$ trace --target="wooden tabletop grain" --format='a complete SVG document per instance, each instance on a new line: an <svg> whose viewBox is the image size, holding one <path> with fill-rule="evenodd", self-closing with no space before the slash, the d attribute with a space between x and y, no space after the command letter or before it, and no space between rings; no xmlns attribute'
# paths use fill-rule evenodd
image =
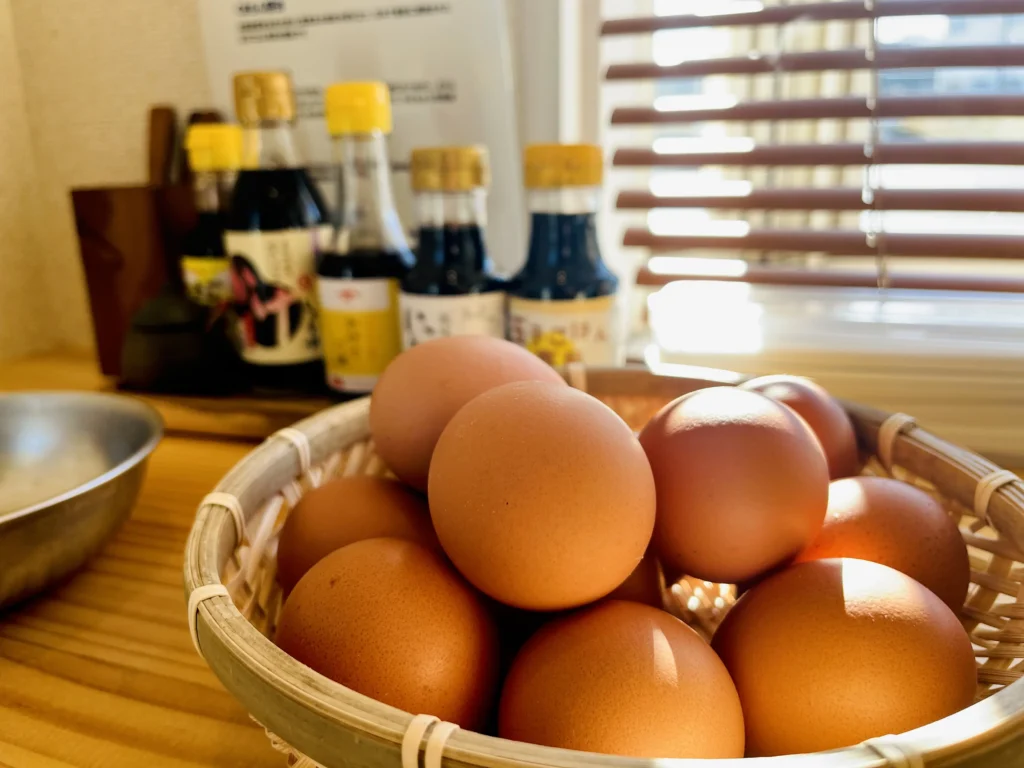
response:
<svg viewBox="0 0 1024 768"><path fill-rule="evenodd" d="M198 502L251 446L246 443L167 437L153 454L139 501L132 516L103 552L74 577L40 597L0 616L0 765L16 768L123 768L205 766L284 766L284 758L272 750L264 734L220 684L190 644L182 582L182 553Z"/></svg>

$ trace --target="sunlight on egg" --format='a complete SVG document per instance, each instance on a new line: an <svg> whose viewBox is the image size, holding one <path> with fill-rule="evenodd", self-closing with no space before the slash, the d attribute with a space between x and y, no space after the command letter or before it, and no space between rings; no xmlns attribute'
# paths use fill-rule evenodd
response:
<svg viewBox="0 0 1024 768"><path fill-rule="evenodd" d="M651 652L653 665L659 676L672 685L678 685L678 669L671 644L662 629L656 627L652 629L651 644Z"/></svg>
<svg viewBox="0 0 1024 768"><path fill-rule="evenodd" d="M862 598L893 591L893 581L889 572L883 569L879 569L876 564L865 561L853 559L842 560L842 585L844 598L847 604L847 612L851 602ZM905 589L899 589L900 597L910 597L912 591Z"/></svg>

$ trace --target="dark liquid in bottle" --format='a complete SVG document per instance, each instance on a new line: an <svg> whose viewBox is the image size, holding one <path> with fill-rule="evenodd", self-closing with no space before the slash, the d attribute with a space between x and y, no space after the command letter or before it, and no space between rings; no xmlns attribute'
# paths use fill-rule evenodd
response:
<svg viewBox="0 0 1024 768"><path fill-rule="evenodd" d="M182 245L182 253L191 256L206 256L223 258L225 254L223 239L223 232L225 224L225 219L223 213L211 211L198 212L196 226L184 237Z"/></svg>
<svg viewBox="0 0 1024 768"><path fill-rule="evenodd" d="M490 265L481 228L474 224L452 224L444 226L425 226L420 228L416 264L402 282L402 294L400 303L403 347L407 348L438 338L468 334L503 338L505 334L504 282L490 273Z"/></svg>
<svg viewBox="0 0 1024 768"><path fill-rule="evenodd" d="M606 266L601 258L596 233L595 217L593 213L571 214L534 212L531 217L531 235L527 260L523 268L510 282L509 293L520 298L543 300L563 300L600 297L615 294L619 280Z"/></svg>
<svg viewBox="0 0 1024 768"><path fill-rule="evenodd" d="M329 222L327 210L318 189L305 169L297 168L243 170L239 175L234 189L226 228L235 231L257 230L266 231L311 227Z"/></svg>
<svg viewBox="0 0 1024 768"><path fill-rule="evenodd" d="M307 229L327 223L329 219L326 207L318 190L305 170L298 168L245 170L238 175L226 224L226 230L270 232L293 229ZM321 358L306 362L278 365L246 364L247 374L255 390L261 391L311 393L324 393L323 364ZM311 301L305 304L293 304L287 309L289 329L302 322L302 312L315 312L314 289L311 285L308 290ZM254 323L257 342L272 346L277 329L269 323ZM259 301L273 301L273 286L259 285L255 290ZM244 305L237 305L239 311L247 311Z"/></svg>
<svg viewBox="0 0 1024 768"><path fill-rule="evenodd" d="M532 216L531 237L526 264L513 279L509 294L509 338L556 367L575 362L591 364L610 364L614 362L614 296L619 282L601 260L593 213L570 214L534 212Z"/></svg>
<svg viewBox="0 0 1024 768"><path fill-rule="evenodd" d="M476 225L450 225L442 227L420 227L416 264L404 278L401 285L403 292L413 294L454 296L504 290L504 282L492 274L481 228Z"/></svg>
<svg viewBox="0 0 1024 768"><path fill-rule="evenodd" d="M197 216L196 225L185 236L182 241L181 273L185 280L185 288L190 299L203 306L222 310L229 286L226 255L223 238L224 217L222 213L214 211L200 211Z"/></svg>

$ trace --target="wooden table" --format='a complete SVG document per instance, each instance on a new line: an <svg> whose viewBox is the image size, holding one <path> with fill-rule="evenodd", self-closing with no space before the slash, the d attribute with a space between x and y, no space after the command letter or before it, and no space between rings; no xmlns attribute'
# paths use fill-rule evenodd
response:
<svg viewBox="0 0 1024 768"><path fill-rule="evenodd" d="M220 684L190 644L182 582L182 553L198 502L258 438L324 405L317 401L254 407L243 402L149 398L166 419L169 434L152 456L143 490L131 518L100 556L62 586L0 618L0 768L152 768L195 766L285 766L284 758L272 750L264 734ZM1 367L0 389L110 389L110 384L95 372L94 362L80 356L50 356ZM213 439L190 436L209 429L222 435Z"/></svg>
<svg viewBox="0 0 1024 768"><path fill-rule="evenodd" d="M262 730L251 721L241 706L227 693L194 650L188 633L182 578L182 553L198 502L252 445L244 442L168 436L152 456L140 498L132 516L102 554L71 579L38 599L0 616L0 765L16 768L130 768L202 766L285 766L284 757L272 750ZM52 365L26 364L0 368L0 388L101 388L102 381L95 375L78 379L55 376ZM66 373L66 366L57 366L57 373Z"/></svg>
<svg viewBox="0 0 1024 768"><path fill-rule="evenodd" d="M242 396L234 397L188 397L146 394L138 396L157 409L163 417L168 434L259 440L332 404L328 398L275 399ZM0 363L0 391L52 389L107 392L115 391L114 382L100 374L97 363L91 355L80 353L64 353L33 357L13 362Z"/></svg>

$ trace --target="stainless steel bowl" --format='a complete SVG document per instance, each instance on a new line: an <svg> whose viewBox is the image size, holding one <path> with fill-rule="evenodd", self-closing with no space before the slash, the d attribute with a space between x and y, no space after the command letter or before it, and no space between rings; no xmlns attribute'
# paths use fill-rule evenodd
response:
<svg viewBox="0 0 1024 768"><path fill-rule="evenodd" d="M63 392L32 392L0 395L0 608L24 599L73 571L94 555L128 517L140 489L147 459L162 437L163 423L156 410L139 400L115 395Z"/></svg>

